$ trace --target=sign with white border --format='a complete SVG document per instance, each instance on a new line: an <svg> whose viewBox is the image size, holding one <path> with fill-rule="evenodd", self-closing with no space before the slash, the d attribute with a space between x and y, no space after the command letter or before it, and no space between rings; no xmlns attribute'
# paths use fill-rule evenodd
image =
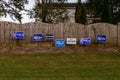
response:
<svg viewBox="0 0 120 80"><path fill-rule="evenodd" d="M75 44L76 46L77 42L77 38L67 38L66 40L66 44Z"/></svg>

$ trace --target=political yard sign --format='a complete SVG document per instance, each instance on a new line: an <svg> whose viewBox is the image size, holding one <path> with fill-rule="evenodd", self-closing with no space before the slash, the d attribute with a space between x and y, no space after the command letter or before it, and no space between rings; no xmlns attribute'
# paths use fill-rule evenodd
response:
<svg viewBox="0 0 120 80"><path fill-rule="evenodd" d="M45 41L50 42L54 41L54 35L52 34L46 34L45 39Z"/></svg>
<svg viewBox="0 0 120 80"><path fill-rule="evenodd" d="M33 41L36 42L44 40L43 39L43 38L42 34L33 34Z"/></svg>
<svg viewBox="0 0 120 80"><path fill-rule="evenodd" d="M16 31L15 33L14 31L13 38L16 39L24 39L24 32L20 31Z"/></svg>
<svg viewBox="0 0 120 80"><path fill-rule="evenodd" d="M55 42L55 46L58 47L65 47L65 40L63 39L56 39Z"/></svg>
<svg viewBox="0 0 120 80"><path fill-rule="evenodd" d="M75 38L67 38L66 40L66 44L75 44L76 46L77 42L77 39Z"/></svg>
<svg viewBox="0 0 120 80"><path fill-rule="evenodd" d="M90 45L91 41L91 39L89 38L81 38L80 40L80 44L83 45Z"/></svg>
<svg viewBox="0 0 120 80"><path fill-rule="evenodd" d="M106 42L106 35L97 35L96 38L96 42Z"/></svg>

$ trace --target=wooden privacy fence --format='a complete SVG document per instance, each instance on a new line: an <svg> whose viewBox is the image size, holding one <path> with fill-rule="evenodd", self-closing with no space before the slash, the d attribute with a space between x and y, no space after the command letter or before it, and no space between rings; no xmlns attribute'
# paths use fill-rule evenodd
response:
<svg viewBox="0 0 120 80"><path fill-rule="evenodd" d="M22 43L27 44L27 43L30 44L32 43L32 37L34 33L38 33L43 34L44 37L46 33L47 34L54 34L55 38L56 39L60 39L73 38L77 38L77 42L78 40L79 42L80 38L91 38L92 44L96 42L96 35L98 34L102 34L106 35L107 39L106 44L110 45L114 45L119 46L120 44L120 24L116 25L114 25L106 23L97 23L88 25L84 25L76 23L66 23L52 24L48 24L39 22L33 23L26 23L21 25L16 23L6 22L0 22L0 44L16 44L16 40L13 39L13 33L16 31L24 31L25 35L25 38L19 42L22 44Z"/></svg>

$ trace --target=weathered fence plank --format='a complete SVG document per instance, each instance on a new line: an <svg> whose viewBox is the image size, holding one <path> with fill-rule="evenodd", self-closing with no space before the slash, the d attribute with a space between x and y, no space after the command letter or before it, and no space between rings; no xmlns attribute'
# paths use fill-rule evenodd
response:
<svg viewBox="0 0 120 80"><path fill-rule="evenodd" d="M118 23L118 25L117 30L118 28L117 37L118 47L120 47L120 23Z"/></svg>

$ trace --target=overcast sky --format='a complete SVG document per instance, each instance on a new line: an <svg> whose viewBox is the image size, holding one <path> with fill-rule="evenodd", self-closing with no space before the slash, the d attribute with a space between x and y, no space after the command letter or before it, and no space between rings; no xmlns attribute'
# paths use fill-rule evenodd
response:
<svg viewBox="0 0 120 80"><path fill-rule="evenodd" d="M29 19L29 17L25 15L21 16L23 17L22 22L22 23L33 22L35 20L33 19ZM34 1L33 0L29 0L29 4L27 5L26 6L27 9L31 9L34 5ZM13 21L8 15L7 18L2 17L1 19L4 21L16 22L18 21ZM77 2L77 0L68 0L69 3L73 3ZM82 2L86 1L87 0L82 0Z"/></svg>

